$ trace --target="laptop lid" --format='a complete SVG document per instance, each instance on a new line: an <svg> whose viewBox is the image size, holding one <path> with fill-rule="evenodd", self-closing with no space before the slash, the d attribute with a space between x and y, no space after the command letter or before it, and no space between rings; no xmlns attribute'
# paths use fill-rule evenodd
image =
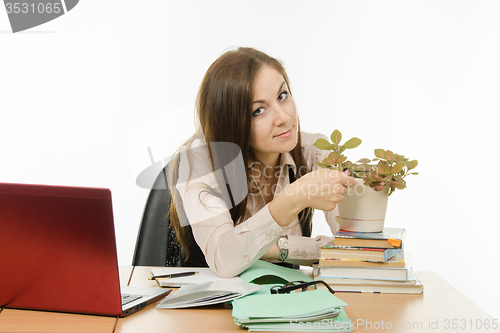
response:
<svg viewBox="0 0 500 333"><path fill-rule="evenodd" d="M0 307L56 311L116 316L123 316L119 279L111 196L110 189L0 183L0 287ZM149 295L149 298L156 298L168 291L157 290L155 295ZM148 299L142 299L140 305Z"/></svg>

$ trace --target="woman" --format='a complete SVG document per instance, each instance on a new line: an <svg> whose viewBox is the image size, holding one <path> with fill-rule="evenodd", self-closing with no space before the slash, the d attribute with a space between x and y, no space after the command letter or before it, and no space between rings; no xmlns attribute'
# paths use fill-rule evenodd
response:
<svg viewBox="0 0 500 333"><path fill-rule="evenodd" d="M172 190L171 221L183 250L181 266L208 266L220 276L231 277L239 274L260 259L291 264L310 264L318 260L320 246L332 238L318 235L315 239L310 238L312 209L325 210L327 222L334 234L338 229L333 210L342 199L347 187L354 185L354 179L338 171L317 168L316 162L326 157L325 152L312 146L319 136L300 132L299 123L286 72L279 61L259 51L249 48L240 48L225 53L210 66L202 82L196 103L200 129L182 148L171 169L169 182Z"/></svg>

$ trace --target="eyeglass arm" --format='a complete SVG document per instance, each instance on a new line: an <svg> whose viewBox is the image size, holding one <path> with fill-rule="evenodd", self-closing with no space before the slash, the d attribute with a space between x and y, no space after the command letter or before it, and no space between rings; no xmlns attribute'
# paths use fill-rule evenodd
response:
<svg viewBox="0 0 500 333"><path fill-rule="evenodd" d="M323 284L329 291L330 293L334 294L335 292L327 283L321 280L318 280L314 281L306 282L295 285L283 287L277 289L277 293L281 294L290 292L291 291L298 289L302 289L304 290L308 287L312 285L315 285L319 283Z"/></svg>

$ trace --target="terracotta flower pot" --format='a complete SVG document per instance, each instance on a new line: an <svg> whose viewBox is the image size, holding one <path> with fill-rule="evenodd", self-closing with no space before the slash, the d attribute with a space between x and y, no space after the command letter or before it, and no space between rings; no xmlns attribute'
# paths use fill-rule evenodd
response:
<svg viewBox="0 0 500 333"><path fill-rule="evenodd" d="M344 200L338 204L339 211L339 215L336 219L339 223L342 230L357 232L379 232L383 231L388 201L388 195L389 189L385 188L381 191L376 191L369 187L364 185L362 179L355 179L356 185L349 188L347 193L344 196Z"/></svg>

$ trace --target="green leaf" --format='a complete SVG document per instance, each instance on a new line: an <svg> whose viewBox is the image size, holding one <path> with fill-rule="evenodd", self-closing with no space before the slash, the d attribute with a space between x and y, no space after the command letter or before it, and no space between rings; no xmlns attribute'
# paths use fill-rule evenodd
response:
<svg viewBox="0 0 500 333"><path fill-rule="evenodd" d="M406 187L406 184L401 184L403 183L399 182L394 181L390 183L394 188L402 190L403 189Z"/></svg>
<svg viewBox="0 0 500 333"><path fill-rule="evenodd" d="M406 184L405 180L400 177L395 177L394 180L390 184L396 188L401 190L405 188L406 188Z"/></svg>
<svg viewBox="0 0 500 333"><path fill-rule="evenodd" d="M336 129L336 130L333 131L331 135L331 141L335 144L339 144L342 138L342 135L340 131Z"/></svg>
<svg viewBox="0 0 500 333"><path fill-rule="evenodd" d="M331 165L336 164L334 160L329 156L330 157L328 157L324 159L323 159L322 163L326 165Z"/></svg>
<svg viewBox="0 0 500 333"><path fill-rule="evenodd" d="M381 180L384 181L386 182L391 180L392 179L392 175L390 175L385 177Z"/></svg>
<svg viewBox="0 0 500 333"><path fill-rule="evenodd" d="M408 174L414 175L418 175L420 173L418 172L412 172Z"/></svg>
<svg viewBox="0 0 500 333"><path fill-rule="evenodd" d="M360 178L365 180L365 184L369 179L369 173L367 172L355 172L353 171L352 173L354 178Z"/></svg>
<svg viewBox="0 0 500 333"><path fill-rule="evenodd" d="M314 144L314 146L322 150L331 150L331 145L327 140L320 138Z"/></svg>
<svg viewBox="0 0 500 333"><path fill-rule="evenodd" d="M405 157L402 155L395 154L394 159L395 162L401 162L405 160Z"/></svg>
<svg viewBox="0 0 500 333"><path fill-rule="evenodd" d="M399 172L403 169L404 165L402 162L398 162L400 163L397 163L392 167L390 172L391 174L395 174Z"/></svg>
<svg viewBox="0 0 500 333"><path fill-rule="evenodd" d="M416 168L418 164L418 161L416 160L411 160L413 161L409 161L408 165L407 163L408 167L408 171L409 170Z"/></svg>
<svg viewBox="0 0 500 333"><path fill-rule="evenodd" d="M362 142L362 140L356 137L353 137L343 144L343 148L348 149L352 149L358 147Z"/></svg>
<svg viewBox="0 0 500 333"><path fill-rule="evenodd" d="M359 160L355 163L364 163L364 164L372 162L371 161L371 160L367 158L363 158Z"/></svg>
<svg viewBox="0 0 500 333"><path fill-rule="evenodd" d="M320 162L316 162L319 167L323 168L330 169L330 165L325 164Z"/></svg>
<svg viewBox="0 0 500 333"><path fill-rule="evenodd" d="M336 160L336 164L338 165L342 165L341 164L348 159L347 158L346 156L338 156L340 157Z"/></svg>
<svg viewBox="0 0 500 333"><path fill-rule="evenodd" d="M392 161L394 157L394 153L392 151L388 150L386 150L384 156L384 158L388 161Z"/></svg>
<svg viewBox="0 0 500 333"><path fill-rule="evenodd" d="M339 156L340 155L336 152L334 151L330 153L329 156L330 157L334 160L337 160Z"/></svg>
<svg viewBox="0 0 500 333"><path fill-rule="evenodd" d="M345 170L351 167L354 164L350 161L345 161L347 162L342 163L341 168L342 166L342 170ZM351 173L353 173L352 171Z"/></svg>
<svg viewBox="0 0 500 333"><path fill-rule="evenodd" d="M385 158L385 150L383 149L375 149L374 152L376 157L379 158L383 158L381 159Z"/></svg>
<svg viewBox="0 0 500 333"><path fill-rule="evenodd" d="M389 175L391 171L391 167L390 166L386 161L382 160L381 159L377 165L377 171L379 174L388 175Z"/></svg>

